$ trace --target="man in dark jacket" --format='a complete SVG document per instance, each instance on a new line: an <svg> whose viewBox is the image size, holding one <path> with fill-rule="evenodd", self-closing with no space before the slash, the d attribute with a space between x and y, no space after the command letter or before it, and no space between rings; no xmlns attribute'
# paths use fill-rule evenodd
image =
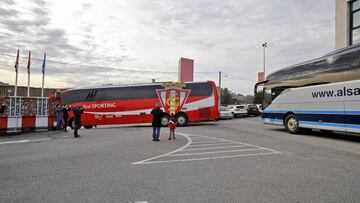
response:
<svg viewBox="0 0 360 203"><path fill-rule="evenodd" d="M1 98L0 96L1 105L0 106L0 115L1 115L5 112L6 108L6 100Z"/></svg>
<svg viewBox="0 0 360 203"><path fill-rule="evenodd" d="M156 108L152 109L151 113L153 116L152 126L153 128L153 141L160 141L159 138L160 134L161 122L163 116L163 112L160 108L160 103L157 103L156 106Z"/></svg>
<svg viewBox="0 0 360 203"><path fill-rule="evenodd" d="M81 126L81 114L82 114L84 110L83 107L77 106L76 106L72 108L72 110L74 114L74 125L75 123L74 130L74 137L76 138L81 136L79 135L78 134L78 130Z"/></svg>
<svg viewBox="0 0 360 203"><path fill-rule="evenodd" d="M63 129L66 133L67 129L69 115L68 112L70 110L67 106L63 105L62 109L63 117L63 123L64 121L63 127Z"/></svg>

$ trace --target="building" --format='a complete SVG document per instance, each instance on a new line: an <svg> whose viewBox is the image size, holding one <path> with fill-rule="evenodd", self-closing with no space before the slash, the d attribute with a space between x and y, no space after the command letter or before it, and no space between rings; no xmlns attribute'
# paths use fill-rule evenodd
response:
<svg viewBox="0 0 360 203"><path fill-rule="evenodd" d="M335 46L337 50L338 49L353 45L354 44L360 43L360 0L336 0L336 22L335 20L336 28L335 32L336 42Z"/></svg>
<svg viewBox="0 0 360 203"><path fill-rule="evenodd" d="M13 96L15 91L15 87L10 85L0 85L0 97L3 96ZM30 96L33 97L40 97L41 95L41 88L31 87L30 88ZM27 86L18 86L17 89L17 95L20 96L27 96ZM44 97L47 97L55 93L58 89L48 88L44 88Z"/></svg>
<svg viewBox="0 0 360 203"><path fill-rule="evenodd" d="M180 82L190 82L194 80L194 60L191 59L181 58L180 57L179 62L178 80Z"/></svg>

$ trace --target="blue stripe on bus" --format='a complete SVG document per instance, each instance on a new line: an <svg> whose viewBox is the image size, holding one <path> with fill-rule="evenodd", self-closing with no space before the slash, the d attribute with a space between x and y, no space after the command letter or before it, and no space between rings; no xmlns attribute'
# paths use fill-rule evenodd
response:
<svg viewBox="0 0 360 203"><path fill-rule="evenodd" d="M345 128L346 124L342 123L321 123L317 122L303 121L299 121L300 126L303 125L311 125L322 126L337 127Z"/></svg>
<svg viewBox="0 0 360 203"><path fill-rule="evenodd" d="M315 122L321 121L325 123L346 123L349 125L356 125L360 124L360 115L353 115L327 114L295 114L300 121L304 121ZM262 112L262 118L285 120L285 113L266 113Z"/></svg>
<svg viewBox="0 0 360 203"><path fill-rule="evenodd" d="M322 123L314 122L304 121L300 121L300 125L311 125L324 126L337 127L346 128L344 127L349 128L360 129L360 125L347 124L333 123Z"/></svg>
<svg viewBox="0 0 360 203"><path fill-rule="evenodd" d="M318 110L264 110L263 113L286 113L291 111L292 112L302 114L328 114L337 115L337 114L341 115L345 114L346 115L360 115L360 111L336 111Z"/></svg>

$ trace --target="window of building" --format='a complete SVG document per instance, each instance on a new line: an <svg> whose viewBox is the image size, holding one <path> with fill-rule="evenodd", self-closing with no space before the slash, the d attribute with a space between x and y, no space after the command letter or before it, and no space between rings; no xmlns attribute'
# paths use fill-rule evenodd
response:
<svg viewBox="0 0 360 203"><path fill-rule="evenodd" d="M360 43L360 0L353 0L355 1L350 1L350 45Z"/></svg>

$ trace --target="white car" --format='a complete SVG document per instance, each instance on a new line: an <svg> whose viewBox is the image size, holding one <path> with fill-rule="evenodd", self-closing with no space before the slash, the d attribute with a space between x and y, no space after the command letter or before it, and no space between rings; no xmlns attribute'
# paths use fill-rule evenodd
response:
<svg viewBox="0 0 360 203"><path fill-rule="evenodd" d="M220 115L220 119L232 119L234 116L230 110L228 108L224 106L220 106L219 109Z"/></svg>
<svg viewBox="0 0 360 203"><path fill-rule="evenodd" d="M245 105L229 105L228 107L230 111L231 111L235 118L236 117L246 117L248 114L247 109Z"/></svg>

